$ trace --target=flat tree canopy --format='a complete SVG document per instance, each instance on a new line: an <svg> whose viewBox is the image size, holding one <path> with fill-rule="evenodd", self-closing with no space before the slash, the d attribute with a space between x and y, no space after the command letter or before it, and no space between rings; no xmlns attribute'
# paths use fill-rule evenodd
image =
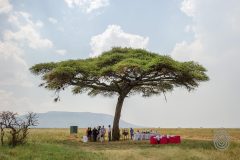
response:
<svg viewBox="0 0 240 160"><path fill-rule="evenodd" d="M97 57L85 59L71 60L53 63L55 62L37 64L30 68L31 72L36 75L40 75L44 82L40 85L50 90L54 90L58 93L68 87L72 86L72 93L77 94L86 92L88 95L93 96L100 95L109 96L118 95L118 101L115 114L113 126L113 140L119 140L119 121L124 98L133 94L140 94L145 97L147 97L171 91L176 87L184 87L189 91L194 89L198 86L200 82L209 80L206 74L206 69L198 63L192 61L186 62L181 62L173 60L170 56L153 53L143 49L121 48L113 48L109 51L105 52L101 55ZM59 98L57 93L56 102Z"/></svg>

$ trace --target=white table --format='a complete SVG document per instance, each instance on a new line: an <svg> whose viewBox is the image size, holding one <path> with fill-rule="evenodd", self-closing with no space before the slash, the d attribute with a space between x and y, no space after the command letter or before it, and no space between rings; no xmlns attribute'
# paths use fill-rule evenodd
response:
<svg viewBox="0 0 240 160"><path fill-rule="evenodd" d="M160 137L160 134L152 133L138 133L138 132L134 134L133 140L136 140L134 141L139 140L149 140L151 136L154 136L159 135Z"/></svg>

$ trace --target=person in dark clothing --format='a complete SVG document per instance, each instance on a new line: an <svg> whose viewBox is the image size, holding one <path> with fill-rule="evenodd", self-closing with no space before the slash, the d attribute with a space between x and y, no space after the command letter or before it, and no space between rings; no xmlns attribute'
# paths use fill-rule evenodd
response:
<svg viewBox="0 0 240 160"><path fill-rule="evenodd" d="M93 141L96 142L97 141L98 131L94 126L94 129L92 130L93 136Z"/></svg>
<svg viewBox="0 0 240 160"><path fill-rule="evenodd" d="M86 131L86 136L88 136L89 126Z"/></svg>
<svg viewBox="0 0 240 160"><path fill-rule="evenodd" d="M108 137L109 141L111 141L112 133L111 134L112 128L111 130L111 125L109 125L108 128Z"/></svg>
<svg viewBox="0 0 240 160"><path fill-rule="evenodd" d="M92 131L91 127L89 127L87 135L89 141L93 140L92 139L91 134L92 136Z"/></svg>
<svg viewBox="0 0 240 160"><path fill-rule="evenodd" d="M100 136L101 130L101 126L98 126L97 132L98 130L97 141L101 140L100 139L101 135Z"/></svg>
<svg viewBox="0 0 240 160"><path fill-rule="evenodd" d="M134 132L133 128L130 128L130 132L131 140L133 140Z"/></svg>

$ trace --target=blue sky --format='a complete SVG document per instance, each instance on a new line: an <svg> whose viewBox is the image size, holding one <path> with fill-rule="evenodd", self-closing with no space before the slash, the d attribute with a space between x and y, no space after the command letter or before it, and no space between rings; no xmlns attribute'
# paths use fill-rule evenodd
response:
<svg viewBox="0 0 240 160"><path fill-rule="evenodd" d="M223 0L202 1L194 0L140 0L50 0L30 0L0 0L0 110L10 110L22 113L29 111L39 112L56 111L84 111L104 113L113 115L117 97L110 98L98 97L92 98L85 95L74 96L68 91L61 94L61 102L53 103L53 93L37 87L40 82L39 77L35 77L29 73L28 68L37 63L70 59L80 59L98 55L114 46L142 48L162 54L167 54L180 61L187 61L192 60L197 61L208 68L209 82L202 84L197 90L190 93L183 89L177 89L171 93L167 94L168 101L166 103L163 96L154 97L146 99L139 96L130 97L124 103L122 119L140 125L162 127L239 127L239 94L240 66L237 60L240 59L239 51L240 29L240 3L236 0L231 0L227 2Z"/></svg>

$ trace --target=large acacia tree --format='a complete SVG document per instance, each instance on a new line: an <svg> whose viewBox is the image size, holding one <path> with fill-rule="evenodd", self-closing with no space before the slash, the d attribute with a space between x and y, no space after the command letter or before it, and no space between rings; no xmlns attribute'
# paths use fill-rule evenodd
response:
<svg viewBox="0 0 240 160"><path fill-rule="evenodd" d="M166 55L161 55L141 49L123 48L114 48L109 51L105 52L101 55L97 57L84 59L70 60L59 62L42 63L34 65L30 69L33 74L40 75L43 81L40 85L50 90L54 90L56 94L55 101L59 100L59 92L70 86L74 94L78 94L86 92L91 96L101 95L108 96L112 96L117 95L118 97L113 124L113 140L119 140L120 136L119 131L119 122L124 99L129 96L135 94L140 94L144 97L150 97L148 96L163 94L174 89L174 87L183 87L190 91L198 87L200 81L208 81L208 77L206 74L206 69L198 63L192 61L186 62L179 62Z"/></svg>

